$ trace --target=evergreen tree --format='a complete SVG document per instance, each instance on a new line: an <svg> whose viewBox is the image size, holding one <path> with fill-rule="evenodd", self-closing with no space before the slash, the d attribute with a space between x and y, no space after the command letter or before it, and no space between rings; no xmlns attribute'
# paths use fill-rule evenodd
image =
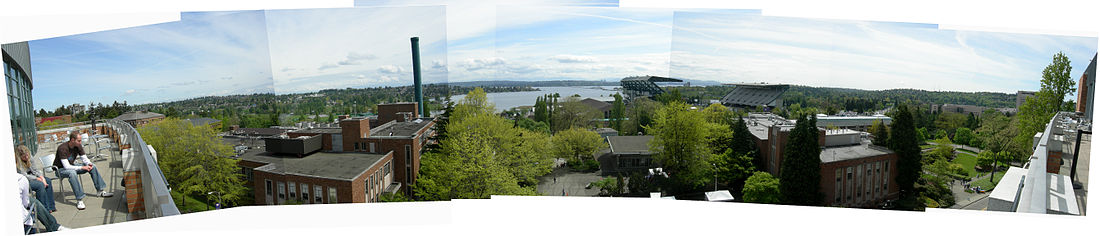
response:
<svg viewBox="0 0 1100 236"><path fill-rule="evenodd" d="M874 145L883 146L887 146L888 132L886 126L880 120L875 120L870 128L871 133L873 137L872 142Z"/></svg>
<svg viewBox="0 0 1100 236"><path fill-rule="evenodd" d="M617 93L613 95L615 99L612 105L610 113L611 124L612 128L622 134L622 127L623 119L625 116L625 105L622 96Z"/></svg>
<svg viewBox="0 0 1100 236"><path fill-rule="evenodd" d="M534 106L534 113L533 117L535 122L549 122L548 117L549 115L547 105L546 97L545 96L541 97L537 97L536 102Z"/></svg>
<svg viewBox="0 0 1100 236"><path fill-rule="evenodd" d="M785 148L780 174L780 184L781 202L785 204L813 206L820 205L824 195L820 192L820 154L821 150L818 144L818 131L816 127L816 117L807 118L801 115L796 122L796 126L790 133L788 142Z"/></svg>
<svg viewBox="0 0 1100 236"><path fill-rule="evenodd" d="M919 144L917 142L916 132L911 114L907 106L901 104L898 108L899 112L893 121L891 128L889 143L889 147L897 154L898 158L897 168L898 172L897 176L895 180L899 187L900 191L900 198L905 199L916 196L914 185L921 175L921 156Z"/></svg>

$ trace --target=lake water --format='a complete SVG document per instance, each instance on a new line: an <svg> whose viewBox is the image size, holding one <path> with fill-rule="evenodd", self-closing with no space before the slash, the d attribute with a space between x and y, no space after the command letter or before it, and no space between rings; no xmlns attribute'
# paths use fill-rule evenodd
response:
<svg viewBox="0 0 1100 236"><path fill-rule="evenodd" d="M541 91L514 92L494 93L488 93L487 98L488 102L494 103L497 113L507 109L520 106L533 106L537 97L547 94L552 94L557 93L562 97L567 97L575 94L579 95L583 98L591 98L604 101L614 101L612 94L616 93L619 86L583 86L579 87L535 87ZM452 96L451 100L457 103L466 96L465 94Z"/></svg>

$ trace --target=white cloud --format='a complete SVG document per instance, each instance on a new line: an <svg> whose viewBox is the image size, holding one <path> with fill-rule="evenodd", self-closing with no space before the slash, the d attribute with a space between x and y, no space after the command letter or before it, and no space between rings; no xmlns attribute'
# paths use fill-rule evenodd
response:
<svg viewBox="0 0 1100 236"><path fill-rule="evenodd" d="M506 64L503 58L496 57L492 57L490 58L477 58L467 59L462 65L466 70L471 71L475 71L500 66Z"/></svg>
<svg viewBox="0 0 1100 236"><path fill-rule="evenodd" d="M384 74L397 74L404 73L404 72L403 68L393 65L385 65L378 68L378 72Z"/></svg>
<svg viewBox="0 0 1100 236"><path fill-rule="evenodd" d="M560 63L593 63L598 62L598 58L590 56L567 55L566 55L557 55L549 58Z"/></svg>

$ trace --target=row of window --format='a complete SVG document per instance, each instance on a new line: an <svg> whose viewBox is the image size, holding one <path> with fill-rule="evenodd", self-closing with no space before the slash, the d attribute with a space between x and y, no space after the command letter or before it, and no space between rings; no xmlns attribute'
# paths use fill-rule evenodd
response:
<svg viewBox="0 0 1100 236"><path fill-rule="evenodd" d="M833 202L836 204L857 204L882 198L889 189L890 164L889 160L861 164L854 166L835 168L835 174L834 197Z"/></svg>
<svg viewBox="0 0 1100 236"><path fill-rule="evenodd" d="M367 202L375 202L383 190L382 187L386 186L387 181L386 177L389 176L392 171L392 162L387 162L383 167L383 169L374 173L365 180L366 192Z"/></svg>
<svg viewBox="0 0 1100 236"><path fill-rule="evenodd" d="M302 183L300 186L300 192L299 192L295 182L289 182L284 185L284 182L280 181L275 182L275 187L276 191L273 191L273 181L265 178L265 196L268 204L276 203L279 204L284 204L288 201L295 201L304 204L322 204L325 196L322 186L318 185L313 185L313 199L310 198L310 190L309 185ZM338 203L337 191L336 187L328 186L327 191L328 203ZM277 202L272 199L273 192L278 192L275 199Z"/></svg>
<svg viewBox="0 0 1100 236"><path fill-rule="evenodd" d="M31 93L31 86L30 81L25 73L5 60L4 64L4 72L6 80L9 103L9 112L14 145L24 144L32 151L37 150L37 138L34 117L33 101Z"/></svg>
<svg viewBox="0 0 1100 236"><path fill-rule="evenodd" d="M354 145L354 151L366 151L370 153L376 153L376 144L372 142L355 142ZM368 148L369 145L369 150Z"/></svg>
<svg viewBox="0 0 1100 236"><path fill-rule="evenodd" d="M650 167L652 159L647 158L639 158L622 158L618 159L618 167L622 168L626 168L635 167L633 168Z"/></svg>

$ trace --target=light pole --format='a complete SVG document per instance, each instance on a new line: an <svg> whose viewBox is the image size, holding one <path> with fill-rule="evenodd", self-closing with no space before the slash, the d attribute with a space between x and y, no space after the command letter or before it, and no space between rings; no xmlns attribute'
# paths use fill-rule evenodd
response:
<svg viewBox="0 0 1100 236"><path fill-rule="evenodd" d="M718 191L717 178L718 173L718 169L716 165L717 164L711 163L714 168L715 172L714 174L715 178L715 183L714 181L715 190L713 191Z"/></svg>
<svg viewBox="0 0 1100 236"><path fill-rule="evenodd" d="M222 204L221 193L217 191L212 191L207 193L207 194L210 195L217 193L218 199L217 205L216 205L215 209L217 210L221 208Z"/></svg>

